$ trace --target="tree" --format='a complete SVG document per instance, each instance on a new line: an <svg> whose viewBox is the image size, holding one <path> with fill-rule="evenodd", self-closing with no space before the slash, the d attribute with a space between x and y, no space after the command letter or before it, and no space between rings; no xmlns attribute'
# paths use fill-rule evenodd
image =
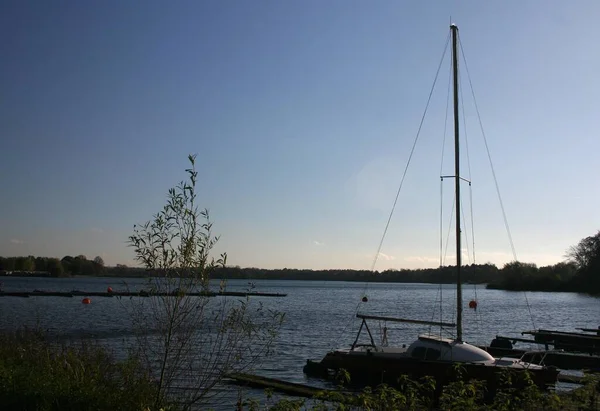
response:
<svg viewBox="0 0 600 411"><path fill-rule="evenodd" d="M575 246L571 246L567 252L567 257L574 262L579 270L588 268L600 262L600 230L596 235L587 237L583 239Z"/></svg>
<svg viewBox="0 0 600 411"><path fill-rule="evenodd" d="M35 269L38 271L47 271L47 258L43 257L36 257L34 260Z"/></svg>
<svg viewBox="0 0 600 411"><path fill-rule="evenodd" d="M96 256L93 261L96 264L102 267L106 266L105 265L104 261L101 256Z"/></svg>
<svg viewBox="0 0 600 411"><path fill-rule="evenodd" d="M73 274L73 266L74 258L71 256L64 256L61 260L61 264L63 268L66 273Z"/></svg>
<svg viewBox="0 0 600 411"><path fill-rule="evenodd" d="M56 258L49 258L46 263L46 269L49 271L52 276L56 277L60 277L64 275L64 269L62 264L61 261Z"/></svg>
<svg viewBox="0 0 600 411"><path fill-rule="evenodd" d="M17 257L15 263L15 270L18 271L34 271L35 269L35 262L34 258L30 256L31 257Z"/></svg>
<svg viewBox="0 0 600 411"><path fill-rule="evenodd" d="M538 273L538 269L536 265L532 263L525 263L517 261L512 261L504 265L501 271L503 277L504 287L509 290L525 290L534 288L534 282Z"/></svg>
<svg viewBox="0 0 600 411"><path fill-rule="evenodd" d="M591 293L600 293L600 231L593 236L590 236L583 239L575 246L571 246L567 252L567 256L577 267L577 272L573 280L574 286L578 289L585 290Z"/></svg>
<svg viewBox="0 0 600 411"><path fill-rule="evenodd" d="M269 353L284 316L278 312L267 310L247 299L228 300L222 297L191 296L186 293L209 290L209 277L215 268L226 266L226 253L215 259L210 254L218 239L212 232L212 224L207 210L200 211L196 204L196 185L198 174L195 168L195 156L188 156L191 167L187 170L188 180L169 190L167 204L151 220L141 225L136 225L128 243L134 248L136 259L153 275L148 284L149 298L140 298L125 307L129 309L136 332L139 353L158 382L158 393L154 403L157 409L168 399L174 399L185 408L200 404L212 388L228 373L241 371ZM177 381L186 381L186 390L176 386ZM159 331L159 337L147 334L149 329Z"/></svg>

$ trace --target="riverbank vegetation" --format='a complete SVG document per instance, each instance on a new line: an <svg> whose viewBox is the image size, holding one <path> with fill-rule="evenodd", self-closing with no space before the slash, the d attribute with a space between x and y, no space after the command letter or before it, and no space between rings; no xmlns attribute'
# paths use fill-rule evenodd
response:
<svg viewBox="0 0 600 411"><path fill-rule="evenodd" d="M156 391L156 386L140 362L134 356L125 361L115 361L107 350L90 342L68 345L53 343L42 333L24 330L20 331L0 334L0 409L5 410L34 410L38 411L61 410L130 410L141 411L151 405Z"/></svg>
<svg viewBox="0 0 600 411"><path fill-rule="evenodd" d="M585 385L572 391L559 394L549 391L542 391L531 380L528 375L524 373L518 389L513 386L514 381L506 374L502 384L492 397L482 381L470 380L471 381L457 380L437 390L433 379L429 377L416 381L406 377L401 380L397 388L393 388L384 384L374 388L368 387L357 393L349 393L343 391L324 393L311 401L285 399L275 404L272 410L300 411L305 410L323 411L332 410L380 411L395 410L420 411L431 410L460 411L497 411L520 410L600 410L600 380L596 377L588 377ZM258 410L255 402L249 409Z"/></svg>
<svg viewBox="0 0 600 411"><path fill-rule="evenodd" d="M514 388L510 377L506 376L502 385L498 388L493 396L487 391L483 382L472 380L468 381L460 380L453 382L438 390L432 378L424 378L419 381L403 378L397 388L381 385L373 389L368 387L357 393L349 393L345 391L323 393L312 400L296 399L284 399L275 403L272 407L261 407L258 401L246 401L247 409L254 410L264 409L283 411L343 411L379 411L396 410L419 411L431 410L466 411L549 410L553 411L566 410L600 410L600 378L591 376L587 378L585 385L570 392L558 393L540 390L525 373L519 388Z"/></svg>
<svg viewBox="0 0 600 411"><path fill-rule="evenodd" d="M38 411L73 410L111 410L138 411L187 409L186 404L164 398L157 402L160 387L140 358L130 355L126 360L116 361L107 349L90 341L67 344L57 344L40 332L22 330L18 332L0 334L0 402L3 410L34 410ZM519 389L512 387L508 376L492 398L480 381L457 381L449 384L437 392L431 377L416 381L404 377L396 388L383 385L354 392L344 390L324 392L309 400L287 397L275 401L269 391L260 399L252 399L252 395L241 398L237 410L269 410L273 411L328 410L429 410L437 409L474 411L497 410L600 410L600 378L590 374L582 386L571 391L558 393L541 391L525 375Z"/></svg>

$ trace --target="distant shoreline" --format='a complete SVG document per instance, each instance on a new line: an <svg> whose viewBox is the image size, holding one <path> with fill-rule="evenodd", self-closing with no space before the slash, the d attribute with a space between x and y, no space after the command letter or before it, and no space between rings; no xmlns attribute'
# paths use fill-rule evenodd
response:
<svg viewBox="0 0 600 411"><path fill-rule="evenodd" d="M331 282L372 283L370 284L430 284L453 285L455 282L449 281L439 283L437 282L413 280L410 281L397 279L393 280L369 279L357 280L359 279L333 278L270 278L238 277L234 278L214 277L213 281L224 280L270 281L308 281ZM0 278L36 278L45 279L49 278L66 279L106 278L117 279L145 279L156 278L151 276L126 276L110 273L99 275L77 275L57 277L53 277L46 275L37 276L35 275L14 275L0 276ZM463 283L463 288L470 286L482 286L486 289L513 292L541 292L564 293L581 293L599 297L598 295L588 293L574 290L562 289L564 290L532 289L513 289L500 286L502 285L491 283L470 283Z"/></svg>
<svg viewBox="0 0 600 411"><path fill-rule="evenodd" d="M436 268L416 269L408 269L377 271L342 269L317 270L299 269L269 269L232 267L215 268L208 275L214 279L255 281L270 280L286 281L290 280L301 281L333 281L363 283L454 284L456 277L456 266L444 266ZM501 270L493 264L467 265L461 267L461 274L463 285L479 285L491 289L519 292L525 291L536 292L570 292L599 295L598 291L584 282L576 281L576 268L571 263L560 263L553 266L538 267L533 264L514 262L505 265ZM0 279L9 277L30 278L152 278L151 272L143 268L122 266L110 267L88 264L89 270L84 268L78 271L65 270L54 276L50 271L32 270L0 270ZM82 264L87 260L73 260ZM90 275L82 274L89 271Z"/></svg>

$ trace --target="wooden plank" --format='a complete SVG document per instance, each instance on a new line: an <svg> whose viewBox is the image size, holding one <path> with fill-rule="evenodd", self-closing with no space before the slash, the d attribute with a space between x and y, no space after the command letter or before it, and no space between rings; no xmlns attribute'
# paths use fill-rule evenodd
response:
<svg viewBox="0 0 600 411"><path fill-rule="evenodd" d="M456 323L450 323L438 322L423 320L406 319L402 318L390 317L369 315L359 314L357 312L356 317L363 319L382 320L380 321L398 322L417 324L420 324L436 326L449 327L456 327Z"/></svg>
<svg viewBox="0 0 600 411"><path fill-rule="evenodd" d="M521 338L515 337L510 337L498 336L497 334L496 339L507 340L514 342L523 342L528 343L537 344L539 345L544 343L537 342L534 340Z"/></svg>
<svg viewBox="0 0 600 411"><path fill-rule="evenodd" d="M575 328L578 330L586 332L594 333L598 333L600 336L600 327L596 329L580 328Z"/></svg>
<svg viewBox="0 0 600 411"><path fill-rule="evenodd" d="M568 383L578 384L583 385L584 383L584 377L572 375L559 374L557 378L559 382Z"/></svg>
<svg viewBox="0 0 600 411"><path fill-rule="evenodd" d="M257 388L268 388L290 395L311 398L315 397L318 393L332 391L297 383L293 383L277 379L264 377L256 375L243 373L233 373L228 375L225 377L238 384L245 385Z"/></svg>
<svg viewBox="0 0 600 411"><path fill-rule="evenodd" d="M568 338L575 339L579 339L593 341L600 341L600 336L596 336L588 334L582 333L572 332L553 330L548 330L540 329L538 330L525 331L520 334L524 335L527 334L535 336L548 337Z"/></svg>

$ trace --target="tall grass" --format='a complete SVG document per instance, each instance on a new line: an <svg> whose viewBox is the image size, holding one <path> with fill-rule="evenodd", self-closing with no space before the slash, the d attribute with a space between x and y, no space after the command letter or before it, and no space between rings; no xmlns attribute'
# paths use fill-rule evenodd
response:
<svg viewBox="0 0 600 411"><path fill-rule="evenodd" d="M55 410L148 410L156 395L156 387L146 371L134 357L123 361L116 361L104 347L88 341L75 344L55 343L47 339L42 333L26 330L0 334L0 409L5 410L34 410L38 411Z"/></svg>

